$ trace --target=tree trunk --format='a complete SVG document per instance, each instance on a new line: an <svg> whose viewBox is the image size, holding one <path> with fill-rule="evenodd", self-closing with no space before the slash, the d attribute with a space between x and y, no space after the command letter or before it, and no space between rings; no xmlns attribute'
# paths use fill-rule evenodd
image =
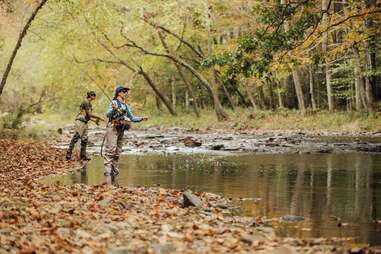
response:
<svg viewBox="0 0 381 254"><path fill-rule="evenodd" d="M279 82L281 81L277 82L277 88L278 102L279 108L282 109L284 108L284 106L281 90L281 82Z"/></svg>
<svg viewBox="0 0 381 254"><path fill-rule="evenodd" d="M19 36L18 40L9 60L1 80L0 87L0 97L2 93L7 81L8 77L13 65L15 59L17 55L18 51L22 44L23 40L27 34L28 30L38 13L43 7L47 2L49 0L42 0L41 2L36 8L28 20Z"/></svg>
<svg viewBox="0 0 381 254"><path fill-rule="evenodd" d="M214 106L215 110L218 120L224 120L228 118L228 116L224 110L221 104L217 93L213 88L209 82L197 71L190 65L182 60L172 56L174 60L189 70L201 83L207 90L213 99Z"/></svg>
<svg viewBox="0 0 381 254"><path fill-rule="evenodd" d="M292 72L292 74L294 82L295 89L297 97L299 110L301 110L302 114L305 114L306 108L305 109L304 95L302 89L302 87L300 75L297 69L293 69ZM288 31L288 24L287 20L284 24L284 27L285 31ZM288 0L281 0L281 4L285 6L288 2Z"/></svg>
<svg viewBox="0 0 381 254"><path fill-rule="evenodd" d="M362 74L361 62L361 58L359 50L355 47L353 47L354 57L354 63L355 85L356 105L356 110L359 111L363 109L367 109L366 101L365 90L364 78Z"/></svg>
<svg viewBox="0 0 381 254"><path fill-rule="evenodd" d="M244 86L245 84L245 90L249 100L251 106L255 109L257 109L257 106L251 90L250 88L249 81L246 79Z"/></svg>
<svg viewBox="0 0 381 254"><path fill-rule="evenodd" d="M185 105L185 110L188 111L189 109L189 97L188 90L185 90L185 96L184 94L185 100L185 104L184 107Z"/></svg>
<svg viewBox="0 0 381 254"><path fill-rule="evenodd" d="M247 92L248 96L248 97L252 107L256 110L259 108L257 106L255 100L252 94L249 90L249 88Z"/></svg>
<svg viewBox="0 0 381 254"><path fill-rule="evenodd" d="M373 99L375 98L379 100L381 99L381 84L380 75L376 73L377 71L377 57L376 53L377 45L377 39L375 36L371 36L367 43L367 52L369 60L369 68L371 72L371 74L369 78L370 80L370 84L373 90ZM375 23L371 16L370 19L369 17L365 22L365 26L370 29L375 28ZM367 8L372 8L376 7L377 1L378 0L365 0L365 1Z"/></svg>
<svg viewBox="0 0 381 254"><path fill-rule="evenodd" d="M166 99L164 95L158 90L155 84L149 76L143 69L140 65L139 68L138 74L142 75L144 79L145 79L147 83L152 89L156 95L164 104L170 113L171 115L176 116L176 112L175 111L171 105Z"/></svg>
<svg viewBox="0 0 381 254"><path fill-rule="evenodd" d="M268 82L269 96L269 105L271 110L274 110L275 107L274 100L273 85L272 81L270 81Z"/></svg>
<svg viewBox="0 0 381 254"><path fill-rule="evenodd" d="M234 104L232 100L231 96L225 85L221 82L221 86L228 101L230 108L234 111L235 109Z"/></svg>
<svg viewBox="0 0 381 254"><path fill-rule="evenodd" d="M199 118L200 116L199 109L198 111L196 100L193 93L193 90L190 83L187 80L181 68L178 63L172 60L172 61L176 68L178 72L180 77L186 86L188 94L192 100L193 102L192 104L193 110L197 117ZM162 45L168 54L172 54L171 53L168 46L165 41L163 36L159 31L158 33L159 37Z"/></svg>
<svg viewBox="0 0 381 254"><path fill-rule="evenodd" d="M213 75L215 79L215 83L220 83L226 97L228 101L230 108L234 111L235 109L233 101L231 96L224 83L221 81L219 79L216 71L213 68Z"/></svg>
<svg viewBox="0 0 381 254"><path fill-rule="evenodd" d="M328 107L329 111L335 110L334 109L334 105L332 92L331 75L331 74L328 62L327 64L326 62L325 69L326 87L327 91L327 95Z"/></svg>
<svg viewBox="0 0 381 254"><path fill-rule="evenodd" d="M215 110L217 115L218 120L224 120L228 118L228 117L222 106L218 97L218 95L217 91L214 91L214 88L216 88L218 83L217 73L213 66L212 71L212 87L209 83L208 86L209 88L213 98ZM205 1L205 11L207 19L207 29L208 49L208 55L211 55L212 51L212 44L213 42L211 34L212 16L211 9L208 3L208 1Z"/></svg>
<svg viewBox="0 0 381 254"><path fill-rule="evenodd" d="M300 79L300 75L298 71L299 70L293 70L292 72L294 83L296 93L298 102L299 110L301 110L302 114L305 114L306 110L304 99L304 97L302 89L302 85Z"/></svg>
<svg viewBox="0 0 381 254"><path fill-rule="evenodd" d="M238 95L239 99L239 104L240 104L245 107L248 107L249 105L244 96L241 92L237 86L234 86L233 88L236 94Z"/></svg>
<svg viewBox="0 0 381 254"><path fill-rule="evenodd" d="M374 107L374 98L373 89L375 86L375 76L373 75L367 75L365 78L365 92L366 96L367 106L368 111L373 111ZM372 61L371 57L372 53L371 54L369 48L369 44L368 42L366 46L365 44L366 64L367 71L373 71L372 68Z"/></svg>
<svg viewBox="0 0 381 254"><path fill-rule="evenodd" d="M327 95L328 107L329 111L335 110L334 109L333 95L332 92L331 75L328 57L326 55L325 58L325 75L326 83ZM330 7L331 0L322 0L322 10L323 14L322 21L324 23L328 23L328 11ZM323 37L322 48L323 53L327 53L328 43L328 31L323 33Z"/></svg>
<svg viewBox="0 0 381 254"><path fill-rule="evenodd" d="M309 65L309 76L310 92L311 102L312 110L315 111L317 110L316 101L315 102L314 87L314 69L313 65Z"/></svg>
<svg viewBox="0 0 381 254"><path fill-rule="evenodd" d="M188 96L189 96L193 103L192 102L192 107L195 114L198 119L200 116L200 114L198 108L196 99L194 95L193 90L190 84L185 77L185 76L180 66L176 63L174 63L177 69L182 80L186 86L187 90L186 91ZM187 101L187 102L189 106L189 98Z"/></svg>
<svg viewBox="0 0 381 254"><path fill-rule="evenodd" d="M171 97L172 105L173 109L176 109L176 95L175 86L175 82L173 78L170 79L171 89Z"/></svg>
<svg viewBox="0 0 381 254"><path fill-rule="evenodd" d="M160 98L155 94L155 103L157 112L160 112L161 110Z"/></svg>
<svg viewBox="0 0 381 254"><path fill-rule="evenodd" d="M263 85L262 85L258 87L258 92L260 100L259 103L260 101L260 106L262 109L266 109L266 105L265 98L263 90Z"/></svg>

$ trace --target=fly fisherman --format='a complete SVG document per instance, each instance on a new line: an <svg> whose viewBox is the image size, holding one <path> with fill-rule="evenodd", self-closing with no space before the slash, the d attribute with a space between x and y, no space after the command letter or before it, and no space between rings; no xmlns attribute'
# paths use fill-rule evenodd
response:
<svg viewBox="0 0 381 254"><path fill-rule="evenodd" d="M80 107L80 111L77 116L75 120L75 133L71 140L67 152L66 157L67 161L71 159L73 150L75 145L79 139L81 139L80 160L89 160L86 154L86 150L88 139L88 121L93 120L98 126L100 121L104 121L103 119L97 116L92 113L92 106L91 102L96 99L96 92L92 91L87 92L87 96L86 100L81 103Z"/></svg>
<svg viewBox="0 0 381 254"><path fill-rule="evenodd" d="M119 174L118 164L119 156L122 151L122 147L124 131L130 128L129 122L140 122L148 119L145 117L135 117L132 112L130 108L126 103L126 97L130 89L128 87L118 86L115 91L115 95L109 106L106 116L109 118L105 137L105 141L104 166L105 166L104 173L105 176L115 176Z"/></svg>

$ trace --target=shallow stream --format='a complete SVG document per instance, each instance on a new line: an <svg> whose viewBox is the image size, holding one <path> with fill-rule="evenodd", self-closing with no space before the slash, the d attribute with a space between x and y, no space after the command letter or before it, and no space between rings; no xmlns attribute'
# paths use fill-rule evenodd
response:
<svg viewBox="0 0 381 254"><path fill-rule="evenodd" d="M381 156L377 154L353 153L342 154L242 154L223 156L198 154L190 155L122 155L120 162L120 174L117 180L119 185L140 186L160 186L165 188L188 189L217 193L229 198L240 207L240 214L246 216L262 216L278 219L286 215L304 216L304 220L300 222L276 222L276 230L279 236L286 236L306 238L315 237L332 237L347 238L359 243L381 244L381 225L373 222L381 217ZM45 178L42 182L49 183L74 184L72 183L98 184L104 182L103 169L103 159L97 155L88 165L87 170L70 175L49 177Z"/></svg>

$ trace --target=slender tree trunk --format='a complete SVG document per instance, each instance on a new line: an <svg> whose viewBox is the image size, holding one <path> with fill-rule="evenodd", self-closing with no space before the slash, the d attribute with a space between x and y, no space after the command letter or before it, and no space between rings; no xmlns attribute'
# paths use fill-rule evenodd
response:
<svg viewBox="0 0 381 254"><path fill-rule="evenodd" d="M293 69L295 70L292 70L292 74L294 82L295 89L297 97L299 110L301 110L302 114L305 114L306 110L304 99L304 95L302 89L302 85L300 75L297 69ZM288 26L288 22L286 22L285 21L284 26L285 31L288 31L289 27ZM281 4L284 5L288 4L288 0L281 0Z"/></svg>
<svg viewBox="0 0 381 254"><path fill-rule="evenodd" d="M237 94L239 97L242 105L246 107L250 106L249 105L248 102L247 102L245 97L244 96L238 88L237 86L235 89Z"/></svg>
<svg viewBox="0 0 381 254"><path fill-rule="evenodd" d="M158 90L155 84L151 78L149 77L148 73L145 72L141 66L139 66L139 69L138 74L142 75L144 79L145 79L147 83L152 89L156 95L164 104L168 110L171 114L171 115L176 116L176 112L175 111L171 105L166 99L164 95Z"/></svg>
<svg viewBox="0 0 381 254"><path fill-rule="evenodd" d="M332 90L331 78L331 74L329 62L327 55L325 58L325 73L326 85L327 93L328 107L329 111L335 110L334 109L334 104ZM331 0L322 0L322 9L323 15L322 22L326 24L328 23L328 11L330 7ZM327 53L328 45L328 32L324 32L323 35L323 40L322 47L323 53Z"/></svg>
<svg viewBox="0 0 381 254"><path fill-rule="evenodd" d="M185 110L188 111L189 109L189 95L188 90L185 90L185 96L184 94L185 100Z"/></svg>
<svg viewBox="0 0 381 254"><path fill-rule="evenodd" d="M256 110L258 109L258 107L252 94L251 91L248 90L247 92L250 103L252 107Z"/></svg>
<svg viewBox="0 0 381 254"><path fill-rule="evenodd" d="M271 81L268 82L269 96L269 105L271 110L274 110L275 106L274 101L273 84L273 82Z"/></svg>
<svg viewBox="0 0 381 254"><path fill-rule="evenodd" d="M231 96L225 85L221 82L221 86L228 101L230 108L234 111L235 109L234 104L232 100Z"/></svg>
<svg viewBox="0 0 381 254"><path fill-rule="evenodd" d="M171 97L172 105L173 109L176 109L176 97L175 82L173 78L170 79L171 89Z"/></svg>
<svg viewBox="0 0 381 254"><path fill-rule="evenodd" d="M366 45L368 57L369 67L371 74L369 77L369 81L372 88L373 96L373 98L372 102L375 98L379 100L381 99L381 90L380 75L376 73L377 69L377 57L376 53L377 45L377 38L374 37L376 36L371 36ZM366 27L371 29L375 27L375 23L372 17L370 17L365 21L365 25ZM378 0L365 0L366 7L368 8L372 8L376 7L377 1ZM372 104L373 107L373 102Z"/></svg>
<svg viewBox="0 0 381 254"><path fill-rule="evenodd" d="M245 84L245 90L249 100L251 106L255 109L257 109L257 106L251 90L250 87L249 82L250 81L246 80L244 86Z"/></svg>
<svg viewBox="0 0 381 254"><path fill-rule="evenodd" d="M334 105L332 91L331 76L330 68L328 63L326 63L325 67L325 71L326 85L327 93L328 107L329 111L335 110L334 109Z"/></svg>
<svg viewBox="0 0 381 254"><path fill-rule="evenodd" d="M13 65L15 59L24 39L27 34L28 30L38 13L48 1L49 0L42 0L40 3L32 13L32 14L23 28L23 29L19 36L18 40L9 60L1 80L0 87L0 97L2 93L7 81L8 77Z"/></svg>
<svg viewBox="0 0 381 254"><path fill-rule="evenodd" d="M180 59L176 58L172 56L174 60L186 68L200 81L202 85L206 88L213 100L215 110L218 120L224 120L228 118L228 116L224 110L221 104L217 93L208 81L197 71L192 66L185 62Z"/></svg>
<svg viewBox="0 0 381 254"><path fill-rule="evenodd" d="M314 69L313 65L310 65L309 68L309 79L310 89L310 93L312 109L314 111L318 110L317 109L315 98L314 91Z"/></svg>
<svg viewBox="0 0 381 254"><path fill-rule="evenodd" d="M305 114L306 110L304 99L304 95L302 89L301 79L298 70L293 70L292 72L294 83L296 93L299 107L300 111L301 109L302 114Z"/></svg>
<svg viewBox="0 0 381 254"><path fill-rule="evenodd" d="M211 93L213 97L215 109L217 116L218 119L221 120L227 119L228 117L222 106L218 97L218 92L213 90L217 87L218 82L217 73L213 66L212 71L212 84L211 86L209 85L211 89ZM205 11L208 23L206 27L207 27L208 48L208 54L209 56L212 52L213 43L211 34L212 24L212 16L211 9L208 3L208 1L205 1Z"/></svg>
<svg viewBox="0 0 381 254"><path fill-rule="evenodd" d="M187 80L179 64L176 62L172 60L172 61L176 68L180 76L180 77L186 86L188 94L193 101L192 106L194 112L199 119L200 115L197 105L196 100L193 93L193 90L190 83ZM164 37L159 31L158 34L162 45L168 54L171 54L170 50L164 39Z"/></svg>
<svg viewBox="0 0 381 254"><path fill-rule="evenodd" d="M220 79L215 69L213 69L213 76L215 80L215 83L220 83L220 85L222 88L231 109L234 111L235 109L234 103L231 95L225 85Z"/></svg>
<svg viewBox="0 0 381 254"><path fill-rule="evenodd" d="M371 75L367 75L365 78L365 92L366 96L367 106L368 111L373 111L374 107L374 98L373 89L375 86L375 77ZM365 44L365 49L366 65L365 65L368 71L372 71L372 65L371 54L369 51L369 46L368 42L366 46Z"/></svg>
<svg viewBox="0 0 381 254"><path fill-rule="evenodd" d="M284 106L281 90L281 82L277 82L277 88L278 102L279 108L282 109L284 108Z"/></svg>
<svg viewBox="0 0 381 254"><path fill-rule="evenodd" d="M186 86L187 90L186 90L188 97L193 101L192 106L194 112L197 118L198 117L199 119L200 115L198 108L196 99L194 95L193 90L190 84L185 77L185 76L180 66L176 63L174 63L178 71L181 78ZM189 99L187 101L189 107Z"/></svg>
<svg viewBox="0 0 381 254"><path fill-rule="evenodd" d="M365 91L365 87L364 78L362 74L361 62L361 58L359 50L355 47L353 47L354 57L354 64L355 84L356 104L356 110L359 111L363 109L367 109Z"/></svg>
<svg viewBox="0 0 381 254"><path fill-rule="evenodd" d="M155 103L157 112L160 112L161 110L160 98L155 94Z"/></svg>
<svg viewBox="0 0 381 254"><path fill-rule="evenodd" d="M263 90L263 85L262 85L258 87L258 91L260 102L259 100L260 104L260 105L262 109L266 109L266 105L265 98Z"/></svg>

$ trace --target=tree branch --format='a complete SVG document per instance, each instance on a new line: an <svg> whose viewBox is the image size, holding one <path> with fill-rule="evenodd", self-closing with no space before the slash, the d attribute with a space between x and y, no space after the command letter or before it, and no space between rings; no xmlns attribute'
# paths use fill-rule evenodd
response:
<svg viewBox="0 0 381 254"><path fill-rule="evenodd" d="M22 44L23 40L27 34L29 28L39 12L47 2L49 0L42 0L40 3L33 12L23 29L19 36L18 40L10 58L7 65L1 80L0 85L0 97L2 93L7 81L8 77L13 65L13 63L17 55L17 53Z"/></svg>
<svg viewBox="0 0 381 254"><path fill-rule="evenodd" d="M148 20L148 18L144 17L140 17L141 20L148 24L156 29L159 29L171 35L180 41L193 51L196 55L202 59L204 58L204 54L199 50L198 50L192 45L187 41L182 38L184 37L181 37L167 28L165 27Z"/></svg>

